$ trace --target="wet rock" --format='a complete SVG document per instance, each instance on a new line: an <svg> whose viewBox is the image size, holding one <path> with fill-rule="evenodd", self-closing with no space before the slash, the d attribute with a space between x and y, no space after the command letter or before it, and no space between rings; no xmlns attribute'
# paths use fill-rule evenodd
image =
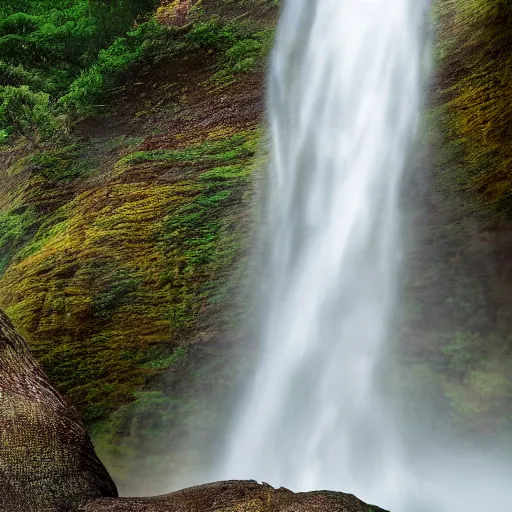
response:
<svg viewBox="0 0 512 512"><path fill-rule="evenodd" d="M352 495L325 491L306 493L294 493L284 488L276 489L267 484L259 484L254 481L228 481L199 486L183 490L164 496L148 498L101 499L89 503L85 508L85 512L386 512L379 508L366 504Z"/></svg>

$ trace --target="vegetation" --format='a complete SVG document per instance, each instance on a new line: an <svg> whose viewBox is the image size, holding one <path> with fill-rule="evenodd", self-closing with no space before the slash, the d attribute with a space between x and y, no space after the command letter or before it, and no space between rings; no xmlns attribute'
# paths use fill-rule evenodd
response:
<svg viewBox="0 0 512 512"><path fill-rule="evenodd" d="M0 110L0 128L5 136L11 133L29 138L51 135L56 126L49 121L72 107L80 114L86 113L102 93L106 94L123 79L129 69L143 57L143 44L154 25L151 20L143 22L140 17L149 12L155 7L155 0L117 0L113 1L95 0L66 0L48 1L21 2L5 1L0 8L0 98L2 106Z"/></svg>
<svg viewBox="0 0 512 512"><path fill-rule="evenodd" d="M1 241L5 266L10 263L2 280L2 301L13 318L30 331L33 348L54 380L81 409L89 421L102 417L115 406L116 400L124 401L171 358L172 352L193 328L196 317L206 301L221 301L228 285L222 277L236 256L243 239L233 216L242 203L250 175L250 159L254 156L257 131L239 132L231 136L227 130L226 135L212 134L203 143L176 150L139 151L120 158L113 166L116 182L97 187L61 202L55 197L52 213L35 216L33 211L47 204L47 195L36 206L27 204L3 215L2 223L7 229ZM75 161L70 169L68 158L76 158L75 147L32 155L25 163L38 183L38 193L53 184L64 190L83 181L88 169ZM156 174L172 176L169 183L157 183ZM182 177L173 175L180 167L188 170Z"/></svg>
<svg viewBox="0 0 512 512"><path fill-rule="evenodd" d="M480 0L462 1L439 5L440 36L439 59L440 106L437 119L444 130L443 139L449 141L442 153L444 174L453 173L452 179L444 182L449 189L454 187L471 202L467 207L467 218L460 222L456 236L461 248L467 244L457 238L469 235L473 243L466 260L459 262L457 287L453 287L449 306L453 312L449 318L453 332L442 351L441 370L445 376L445 394L456 423L465 430L494 435L509 435L512 431L512 388L509 377L512 367L510 324L503 314L508 305L503 289L506 281L506 241L491 236L492 231L511 216L512 180L510 173L512 154L510 135L512 128L512 105L508 76L511 63L510 46L512 42L511 10L508 2L491 2ZM480 277L477 268L487 261L497 265L497 272L488 269L484 270L485 281ZM476 218L480 225L474 228ZM460 272L466 264L465 274Z"/></svg>
<svg viewBox="0 0 512 512"><path fill-rule="evenodd" d="M34 2L5 2L0 11L0 141L6 141L10 135L26 137L34 142L51 137L59 129L66 129L70 119L91 115L105 107L106 100L137 66L149 61L185 51L202 50L219 54L219 69L213 80L224 86L235 81L234 74L251 71L262 65L272 39L272 29L261 30L260 26L249 20L226 21L217 16L207 16L201 2L191 4L185 15L173 15L180 7L180 2L165 3L153 14L157 0L59 0L55 2L41 0ZM197 21L180 31L180 23Z"/></svg>
<svg viewBox="0 0 512 512"><path fill-rule="evenodd" d="M493 2L486 0L460 0L455 2L438 2L437 13L440 28L439 37L442 41L438 49L438 59L441 69L439 78L442 89L441 102L449 121L446 127L452 146L458 144L461 148L468 180L468 186L480 193L484 203L501 211L511 214L512 182L510 171L512 149L510 135L512 131L512 93L509 82L509 71L512 64L512 54L508 51L512 44L512 11L508 2Z"/></svg>
<svg viewBox="0 0 512 512"><path fill-rule="evenodd" d="M0 38L0 293L0 303L27 338L34 353L60 391L78 409L93 432L101 452L123 488L132 485L127 470L143 451L157 467L161 454L163 423L172 442L183 445L183 425L198 412L209 416L208 426L217 412L198 398L201 390L214 388L214 382L232 383L238 370L220 364L227 352L212 349L240 313L244 304L236 302L225 315L226 305L242 286L247 270L244 261L250 228L251 177L255 164L262 110L262 74L272 39L276 9L273 1L212 1L192 2L108 1L3 2L1 7ZM227 386L215 386L216 391L226 393ZM148 419L148 406L155 412Z"/></svg>

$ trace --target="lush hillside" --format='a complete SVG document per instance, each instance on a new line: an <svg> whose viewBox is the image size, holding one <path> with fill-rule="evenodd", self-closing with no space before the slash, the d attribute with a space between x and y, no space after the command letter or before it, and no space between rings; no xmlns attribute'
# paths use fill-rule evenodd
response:
<svg viewBox="0 0 512 512"><path fill-rule="evenodd" d="M16 2L0 26L0 46L13 37L34 45L32 58L16 51L2 63L0 124L5 141L0 150L0 304L27 337L35 354L57 387L77 407L96 434L104 459L118 461L117 480L126 478L123 456L136 458L142 442L153 430L170 439L183 436L183 422L199 408L199 389L212 386L210 371L226 351L209 348L227 341L223 333L241 309L239 303L231 304L229 317L223 314L227 298L242 285L252 191L251 174L255 165L263 111L263 73L275 22L275 1L242 1L165 2L153 13L148 2L113 2L27 2L25 9ZM154 449L161 453L160 438Z"/></svg>

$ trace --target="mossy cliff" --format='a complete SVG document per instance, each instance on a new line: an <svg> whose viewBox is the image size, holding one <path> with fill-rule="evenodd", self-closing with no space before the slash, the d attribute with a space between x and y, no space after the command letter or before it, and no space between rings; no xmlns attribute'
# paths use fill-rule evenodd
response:
<svg viewBox="0 0 512 512"><path fill-rule="evenodd" d="M192 390L212 386L208 371L226 351L211 348L223 342L227 324L232 323L241 310L241 304L231 304L229 317L223 314L227 300L244 282L252 191L251 173L258 164L258 144L264 107L263 85L266 57L272 41L276 12L275 2L163 2L154 19L170 29L153 45L158 49L115 95L114 103L103 115L81 120L61 142L32 143L21 140L0 150L0 303L24 335L53 383L82 414L109 461L133 457L143 450L140 439L130 440L133 431L158 432L164 422L170 438L182 439L184 421L199 405ZM122 482L129 477L122 462L117 464L113 475Z"/></svg>
<svg viewBox="0 0 512 512"><path fill-rule="evenodd" d="M410 263L405 288L404 326L399 352L403 361L400 385L420 422L438 431L445 431L448 416L452 427L480 443L500 439L502 448L512 447L512 274L512 213L510 200L512 189L512 91L509 78L512 61L512 11L508 2L489 0L438 0L433 7L436 35L434 51L434 67L421 148L425 158L412 175L407 201L411 239Z"/></svg>
<svg viewBox="0 0 512 512"><path fill-rule="evenodd" d="M378 508L367 504L352 495L326 491L296 494L284 488L277 489L252 481L238 481L220 482L187 489L165 496L150 498L118 498L116 488L105 469L97 458L89 437L75 410L68 406L60 394L51 385L30 352L25 341L16 331L4 313L0 310L0 394L2 401L0 412L0 505L6 512L58 512L95 511L214 512L233 512L237 511L256 512L294 512L316 510L320 512L385 512Z"/></svg>

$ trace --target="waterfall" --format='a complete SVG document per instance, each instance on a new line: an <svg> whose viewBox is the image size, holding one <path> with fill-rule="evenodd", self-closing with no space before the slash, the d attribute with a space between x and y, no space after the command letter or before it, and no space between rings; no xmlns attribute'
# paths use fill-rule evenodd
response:
<svg viewBox="0 0 512 512"><path fill-rule="evenodd" d="M236 422L223 463L223 478L253 478L297 490L326 488L357 493L363 498L383 499L401 486L399 451L393 425L378 392L375 377L381 352L390 337L390 323L395 304L400 256L399 193L410 143L416 131L422 88L420 31L426 4L417 0L287 0L282 13L270 73L268 107L271 136L271 166L269 179L266 239L268 258L260 299L263 310L259 327L261 354L256 374Z"/></svg>
<svg viewBox="0 0 512 512"><path fill-rule="evenodd" d="M286 0L282 13L270 70L268 108L271 137L271 162L265 199L264 227L259 250L267 256L259 280L257 327L260 351L256 370L227 437L228 443L211 476L215 479L255 479L299 491L324 489L353 493L363 499L396 512L481 512L485 510L509 510L512 496L509 480L512 464L494 450L483 451L412 425L380 390L386 355L390 352L401 267L401 227L400 191L419 117L423 85L422 33L429 0Z"/></svg>

